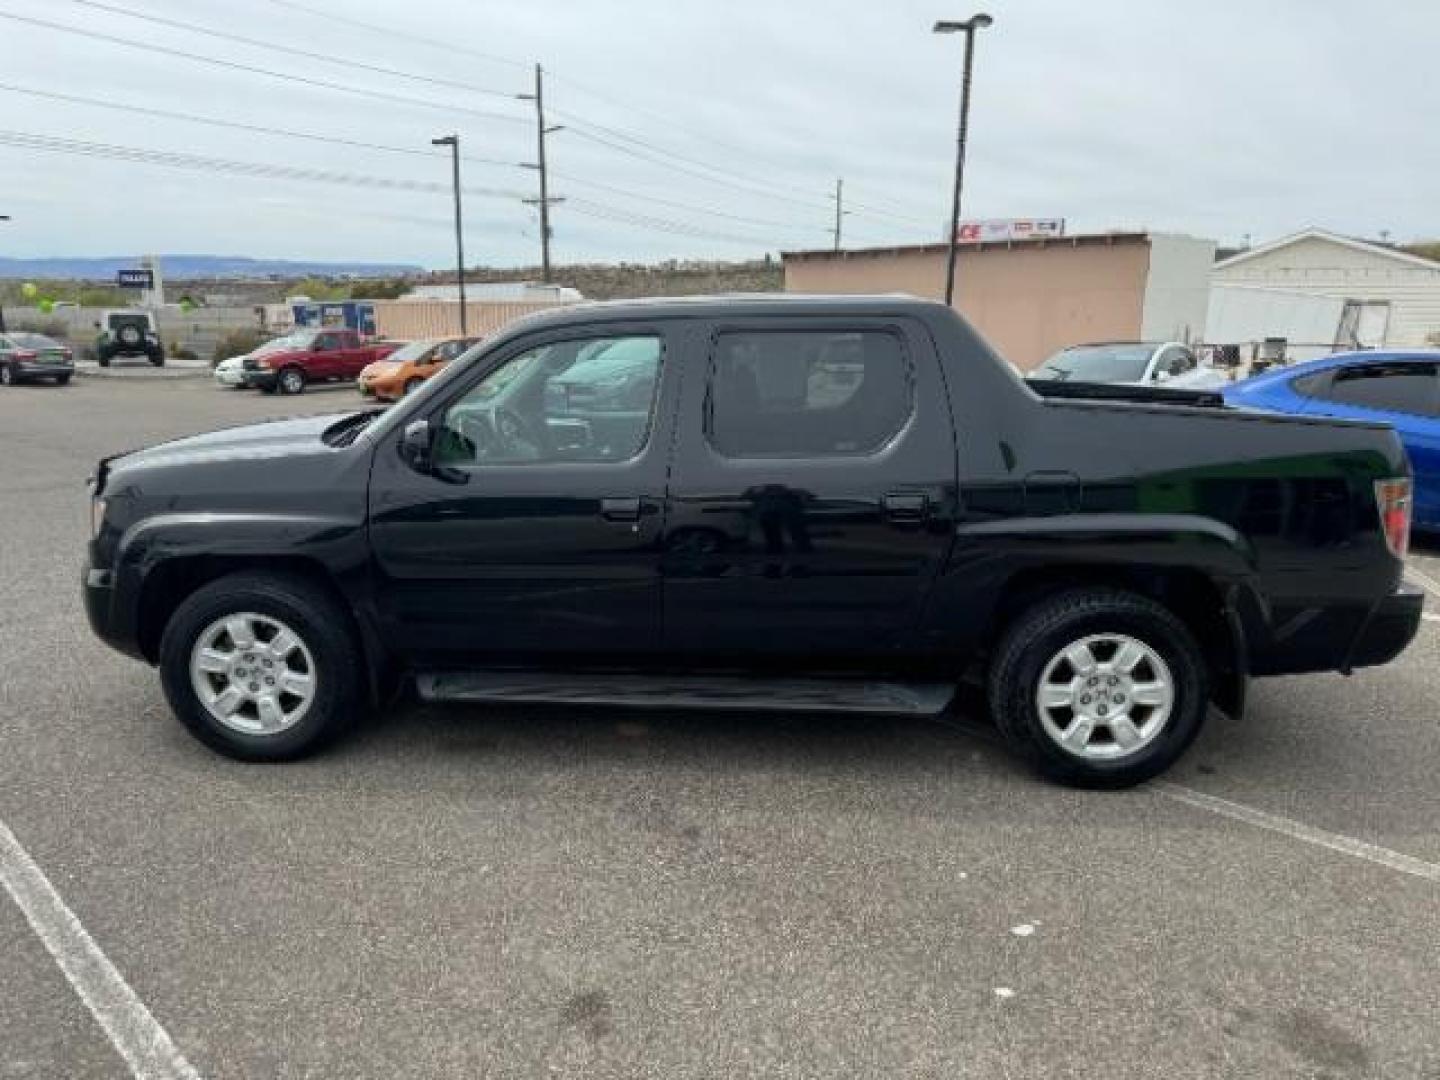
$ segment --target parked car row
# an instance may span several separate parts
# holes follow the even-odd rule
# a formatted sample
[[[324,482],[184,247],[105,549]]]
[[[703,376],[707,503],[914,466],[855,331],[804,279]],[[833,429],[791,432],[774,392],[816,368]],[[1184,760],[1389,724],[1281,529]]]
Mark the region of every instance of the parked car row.
[[[309,384],[353,380],[362,395],[390,402],[408,394],[475,343],[479,338],[446,337],[408,342],[366,341],[353,329],[306,329],[269,341],[249,353],[224,360],[213,371],[217,385],[235,389],[257,389],[291,395],[301,393]]]

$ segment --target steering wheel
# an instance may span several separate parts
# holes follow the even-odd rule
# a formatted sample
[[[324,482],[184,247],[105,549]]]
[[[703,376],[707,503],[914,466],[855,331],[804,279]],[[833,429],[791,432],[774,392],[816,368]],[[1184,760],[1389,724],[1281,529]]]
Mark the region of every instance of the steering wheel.
[[[521,414],[506,406],[498,406],[492,412],[492,423],[499,449],[505,457],[524,460],[539,458],[542,454],[545,445],[533,423]]]

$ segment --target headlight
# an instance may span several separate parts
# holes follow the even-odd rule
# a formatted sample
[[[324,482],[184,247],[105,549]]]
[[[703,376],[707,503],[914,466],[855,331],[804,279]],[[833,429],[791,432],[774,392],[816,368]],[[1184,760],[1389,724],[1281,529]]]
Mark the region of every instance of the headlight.
[[[107,500],[99,497],[91,500],[91,531],[92,539],[97,536],[102,526],[107,507]]]

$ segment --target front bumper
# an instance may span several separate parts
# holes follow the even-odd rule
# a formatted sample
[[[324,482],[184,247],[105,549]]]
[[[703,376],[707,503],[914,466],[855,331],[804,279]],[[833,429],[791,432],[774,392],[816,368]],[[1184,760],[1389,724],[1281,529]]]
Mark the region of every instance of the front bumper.
[[[1418,632],[1424,605],[1425,593],[1418,587],[1403,580],[1396,591],[1380,601],[1372,608],[1352,642],[1343,670],[1385,664],[1396,658],[1410,643]]]
[[[269,369],[246,369],[243,373],[243,386],[268,390],[274,389],[277,384],[277,373]]]
[[[247,385],[246,372],[242,370],[221,371],[217,370],[213,376],[218,385],[230,387]]]
[[[115,601],[117,588],[114,572],[87,566],[82,577],[82,592],[87,618],[93,632],[109,646],[131,657],[144,660],[135,625],[122,617],[123,607]]]

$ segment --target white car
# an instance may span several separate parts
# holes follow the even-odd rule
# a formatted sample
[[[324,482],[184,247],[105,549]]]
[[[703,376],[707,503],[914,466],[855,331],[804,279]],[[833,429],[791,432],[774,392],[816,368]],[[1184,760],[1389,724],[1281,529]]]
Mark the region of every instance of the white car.
[[[243,363],[246,357],[242,355],[223,360],[214,368],[214,378],[218,386],[237,389],[245,387]]]
[[[1202,363],[1191,348],[1183,343],[1171,342],[1109,342],[1077,345],[1061,350],[1027,375],[1030,379],[1150,386],[1192,390],[1214,390],[1229,383],[1226,374],[1213,366]]]

